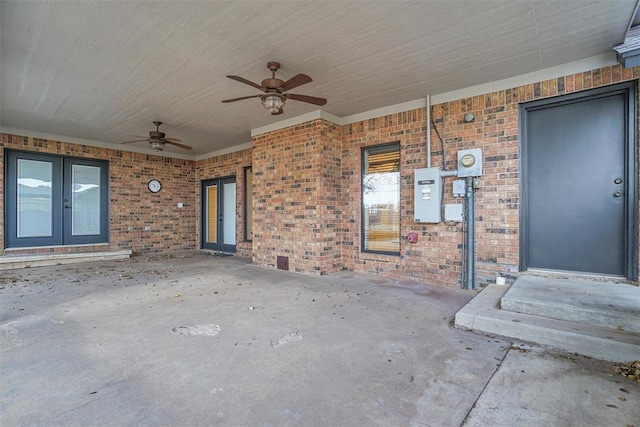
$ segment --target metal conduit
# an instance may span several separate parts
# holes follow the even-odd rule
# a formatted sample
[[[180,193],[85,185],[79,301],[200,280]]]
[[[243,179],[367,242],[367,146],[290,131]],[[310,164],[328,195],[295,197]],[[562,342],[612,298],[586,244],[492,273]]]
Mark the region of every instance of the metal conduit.
[[[466,272],[466,286],[468,290],[473,290],[475,287],[475,211],[474,188],[474,177],[467,177],[466,180],[467,215],[465,219],[467,222],[467,243],[466,247],[467,251]]]

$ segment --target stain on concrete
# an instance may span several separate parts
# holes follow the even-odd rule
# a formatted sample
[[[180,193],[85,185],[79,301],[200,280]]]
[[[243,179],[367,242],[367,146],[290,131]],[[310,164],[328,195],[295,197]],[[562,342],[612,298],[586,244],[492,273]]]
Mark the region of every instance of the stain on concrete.
[[[302,334],[298,331],[296,331],[285,335],[276,341],[271,340],[271,346],[274,348],[281,348],[293,342],[304,340]]]
[[[221,329],[220,326],[213,324],[198,324],[200,325],[188,326],[180,326],[172,328],[172,331],[182,335],[191,336],[213,336],[218,335]]]

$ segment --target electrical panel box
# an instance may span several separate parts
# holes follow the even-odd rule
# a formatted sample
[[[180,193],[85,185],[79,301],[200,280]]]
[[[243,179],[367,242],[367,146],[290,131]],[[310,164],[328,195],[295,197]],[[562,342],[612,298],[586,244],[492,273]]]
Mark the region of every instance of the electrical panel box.
[[[441,199],[442,183],[440,173],[440,168],[434,167],[430,168],[415,169],[414,189],[414,221],[418,223],[437,223],[441,222]]]
[[[464,197],[466,194],[466,184],[465,180],[454,180],[452,184],[452,189],[454,198],[455,197]]]
[[[458,177],[478,176],[482,176],[482,150],[478,148],[462,150],[457,152],[458,164]]]
[[[445,204],[444,214],[444,218],[445,222],[463,222],[464,214],[463,204]]]

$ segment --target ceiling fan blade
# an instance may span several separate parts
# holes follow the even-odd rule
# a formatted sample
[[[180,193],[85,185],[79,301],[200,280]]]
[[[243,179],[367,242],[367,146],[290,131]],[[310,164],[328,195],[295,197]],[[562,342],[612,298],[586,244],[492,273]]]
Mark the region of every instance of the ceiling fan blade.
[[[178,143],[183,142],[179,139],[175,138],[164,138],[165,141],[170,142],[168,141],[172,142],[176,142]]]
[[[227,75],[226,77],[251,86],[260,90],[266,93],[266,89],[259,85],[244,78],[237,76],[231,75]]]
[[[228,103],[246,99],[254,98],[258,98],[264,95],[254,95],[252,96],[248,96],[236,98],[224,100],[221,102],[226,103]]]
[[[280,88],[284,92],[285,92],[294,88],[310,82],[312,81],[311,77],[304,74],[298,74],[284,83]]]
[[[174,138],[172,138],[168,138],[170,139],[166,139],[163,141],[167,144],[173,145],[180,148],[187,150],[192,150],[192,147],[185,145],[171,140],[169,140]]]
[[[135,140],[131,141],[121,142],[121,144],[125,144],[138,142],[147,141],[147,139],[141,139],[139,140]]]
[[[327,99],[316,97],[303,95],[291,94],[284,94],[285,97],[289,99],[305,102],[321,106],[326,104],[327,103]]]

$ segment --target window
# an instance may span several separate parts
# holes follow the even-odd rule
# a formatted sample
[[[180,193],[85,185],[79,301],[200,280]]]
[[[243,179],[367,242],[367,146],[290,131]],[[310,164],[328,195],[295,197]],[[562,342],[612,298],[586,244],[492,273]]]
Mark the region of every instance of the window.
[[[252,190],[253,186],[252,181],[252,167],[246,167],[244,170],[244,234],[246,241],[252,241],[252,206],[253,194]]]
[[[6,180],[7,185],[5,219],[7,226],[6,247],[21,247],[100,243],[108,242],[108,162],[35,153],[15,151],[7,151]]]
[[[362,252],[368,252],[395,254],[400,254],[400,148],[398,143],[363,149],[362,162],[362,242]]]

